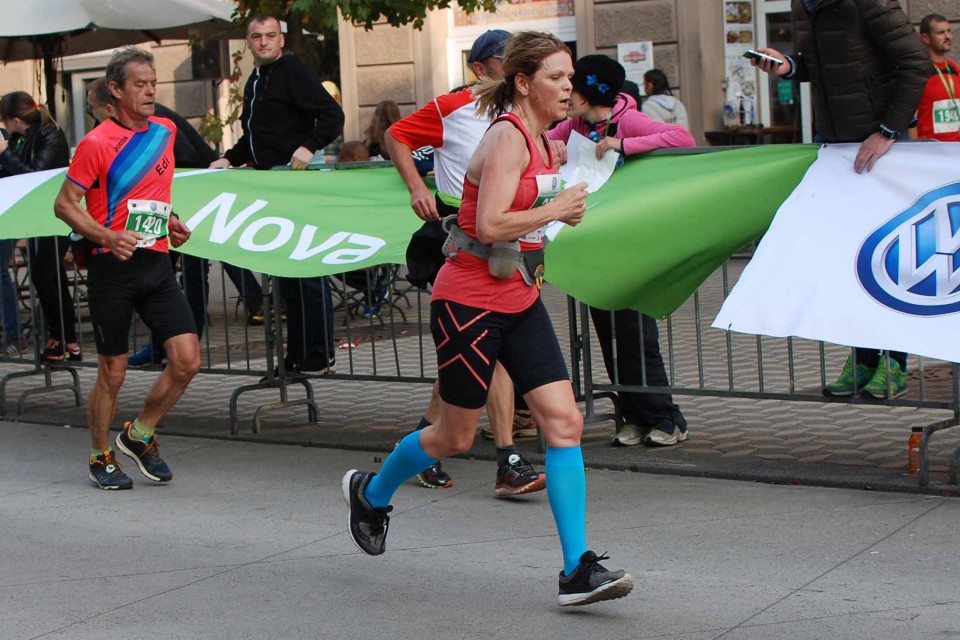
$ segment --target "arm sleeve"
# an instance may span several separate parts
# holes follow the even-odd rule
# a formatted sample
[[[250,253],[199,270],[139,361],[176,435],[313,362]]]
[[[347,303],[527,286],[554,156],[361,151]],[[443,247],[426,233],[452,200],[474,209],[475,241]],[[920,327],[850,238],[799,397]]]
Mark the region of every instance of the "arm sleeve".
[[[233,147],[229,150],[225,152],[223,156],[229,161],[232,166],[237,167],[246,164],[250,161],[250,151],[247,127],[247,123],[249,119],[249,111],[250,107],[248,99],[250,80],[249,78],[244,90],[244,98],[240,118],[242,134]]]
[[[431,101],[415,112],[392,124],[389,129],[392,137],[412,150],[427,146],[438,148],[443,146],[443,124],[439,106],[436,99]]]
[[[546,133],[548,137],[553,140],[560,140],[566,142],[568,141],[570,134],[573,128],[573,118],[569,118],[562,121]]]
[[[100,157],[99,146],[96,142],[95,134],[88,134],[79,144],[73,159],[67,172],[67,178],[88,192],[99,179],[99,161]]]
[[[315,76],[303,65],[299,65],[298,70],[291,78],[294,84],[290,87],[293,101],[298,109],[311,115],[314,120],[315,125],[301,145],[313,153],[332,142],[342,133],[345,118],[342,108],[330,95]]]
[[[886,58],[897,66],[895,90],[882,116],[881,123],[895,131],[905,131],[913,118],[922,96],[927,80],[934,72],[931,60],[921,40],[903,12],[896,3],[878,3],[865,11],[866,30],[873,41],[881,50]]]
[[[691,134],[682,126],[655,121],[645,114],[634,110],[626,111],[618,123],[617,136],[623,139],[623,146],[624,154],[630,156],[662,148],[692,147],[697,146]]]

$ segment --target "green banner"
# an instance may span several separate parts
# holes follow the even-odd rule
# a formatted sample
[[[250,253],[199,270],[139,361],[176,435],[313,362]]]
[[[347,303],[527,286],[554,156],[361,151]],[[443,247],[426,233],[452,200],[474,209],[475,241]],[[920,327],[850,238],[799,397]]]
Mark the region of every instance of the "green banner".
[[[626,162],[599,191],[589,196],[585,221],[576,228],[565,228],[547,248],[547,280],[582,301],[606,309],[634,308],[659,317],[673,311],[736,249],[760,235],[816,157],[817,146],[782,145],[683,155],[650,156]],[[403,263],[409,237],[422,223],[411,211],[407,189],[393,167],[299,172],[238,170],[178,172],[173,185],[173,208],[193,231],[191,239],[181,249],[184,253],[224,261],[264,273],[292,277],[335,274],[362,267],[388,263]],[[63,170],[0,179],[0,239],[65,234],[68,229],[53,215],[53,203],[64,179]]]
[[[716,268],[739,248],[765,232],[780,205],[791,194],[817,156],[818,145],[769,145],[693,155],[650,156],[626,162],[597,193],[588,196],[588,210],[581,225],[563,230],[547,248],[546,279],[575,298],[603,309],[637,309],[655,317],[666,316],[680,306]]]

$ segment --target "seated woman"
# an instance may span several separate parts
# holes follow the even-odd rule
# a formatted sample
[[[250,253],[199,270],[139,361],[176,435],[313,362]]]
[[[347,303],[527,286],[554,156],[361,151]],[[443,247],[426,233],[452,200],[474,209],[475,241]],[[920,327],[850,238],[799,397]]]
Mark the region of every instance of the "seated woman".
[[[575,67],[569,119],[559,124],[548,133],[551,139],[566,141],[573,130],[598,141],[596,152],[599,159],[611,149],[626,156],[633,156],[661,148],[696,146],[688,130],[678,125],[658,122],[637,111],[634,99],[620,91],[626,73],[619,63],[603,55],[589,55],[578,60]],[[667,387],[670,383],[660,352],[656,319],[632,310],[607,311],[591,307],[590,311],[610,378],[624,385]],[[669,393],[618,393],[618,400],[624,422],[612,441],[615,446],[633,446],[643,443],[649,446],[669,446],[688,439],[687,422]]]
[[[569,49],[553,35],[522,31],[508,41],[503,60],[504,80],[483,80],[478,87],[478,111],[494,119],[467,167],[458,225],[448,226],[453,244],[435,282],[431,304],[431,327],[438,354],[440,417],[434,424],[405,436],[385,461],[379,474],[350,470],[343,478],[342,489],[349,508],[349,532],[357,547],[372,556],[384,553],[391,498],[399,485],[441,458],[468,451],[473,441],[497,360],[503,365],[531,408],[546,438],[546,485],[563,552],[563,568],[559,576],[559,605],[581,605],[625,596],[632,590],[633,578],[622,570],[608,571],[586,544],[586,482],[580,441],[583,422],[554,329],[538,292],[542,275],[545,226],[554,220],[577,226],[586,211],[584,182],[562,191],[546,131],[550,124],[565,117],[570,102],[572,65]]]

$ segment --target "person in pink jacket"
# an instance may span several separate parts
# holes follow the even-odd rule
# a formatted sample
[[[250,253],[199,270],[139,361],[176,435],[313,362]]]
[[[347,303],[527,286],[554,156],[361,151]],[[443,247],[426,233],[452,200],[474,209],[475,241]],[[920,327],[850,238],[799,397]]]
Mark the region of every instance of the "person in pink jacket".
[[[551,139],[566,142],[573,130],[598,142],[596,151],[598,159],[611,150],[628,157],[663,148],[695,146],[695,140],[683,126],[656,121],[639,111],[634,99],[620,90],[625,79],[624,69],[619,63],[602,54],[580,57],[575,66],[569,118],[556,125],[548,134]],[[630,310],[608,311],[590,307],[591,314],[609,377],[621,384],[666,387],[670,385],[660,351],[657,322],[653,317]],[[613,440],[614,446],[633,446],[643,443],[649,446],[670,446],[686,440],[689,435],[687,422],[669,393],[619,393],[618,402],[623,422]]]

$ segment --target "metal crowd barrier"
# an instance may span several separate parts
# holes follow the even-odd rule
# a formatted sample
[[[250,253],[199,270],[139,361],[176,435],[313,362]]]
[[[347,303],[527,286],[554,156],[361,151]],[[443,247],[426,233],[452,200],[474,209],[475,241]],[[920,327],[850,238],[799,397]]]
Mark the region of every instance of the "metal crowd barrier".
[[[228,269],[213,261],[208,276],[209,292],[203,293],[202,373],[212,375],[258,376],[259,382],[239,385],[228,397],[231,434],[240,434],[241,422],[239,399],[250,391],[275,390],[278,400],[257,405],[252,418],[253,433],[260,433],[264,413],[290,407],[305,407],[309,422],[317,422],[319,413],[312,386],[317,378],[378,382],[433,383],[435,373],[432,339],[428,334],[429,297],[403,279],[403,269],[393,266],[329,277],[330,297],[320,296],[319,311],[325,318],[333,313],[331,350],[337,355],[336,371],[322,370],[302,374],[288,370],[284,359],[291,318],[284,319],[284,299],[278,279],[258,274],[259,292],[244,291],[252,286],[241,277],[228,278]],[[615,401],[613,415],[598,413],[595,401],[622,392],[654,393],[803,402],[866,403],[862,398],[825,398],[818,390],[838,371],[849,351],[843,347],[806,340],[746,336],[708,328],[747,261],[736,256],[709,278],[686,305],[660,323],[661,340],[670,383],[669,387],[631,386],[608,380],[603,366],[594,365],[598,358],[587,307],[571,299],[564,310],[553,309],[556,326],[568,325],[571,369],[576,395],[585,403],[586,421],[620,420]],[[65,271],[47,268],[45,274],[55,273],[56,288],[64,288],[75,309],[75,330],[84,358],[81,362],[43,363],[40,356],[53,324],[64,333],[63,308],[57,318],[47,318],[40,308],[34,277],[37,256],[29,250],[29,241],[19,241],[11,262],[17,306],[15,313],[24,338],[9,352],[0,353],[1,360],[30,367],[0,376],[0,417],[9,414],[7,383],[17,379],[37,378],[37,384],[18,394],[17,415],[22,416],[30,396],[64,390],[72,392],[76,406],[80,406],[81,389],[77,368],[96,367],[95,347],[86,303],[86,274],[67,254]],[[929,484],[928,446],[935,433],[960,424],[960,375],[957,364],[934,362],[911,356],[920,377],[916,396],[869,403],[887,406],[952,410],[953,417],[923,428],[919,483]],[[930,368],[949,369],[952,378],[949,397],[933,396],[927,391],[924,373]],[[151,340],[144,324],[135,317],[131,333],[131,353],[136,353]],[[950,457],[950,483],[960,484],[960,448]],[[304,335],[317,311],[315,296],[301,318]],[[196,282],[192,290],[180,271],[188,296],[197,294]],[[290,386],[302,388],[305,397],[292,397]],[[0,305],[0,322],[9,314],[10,305]],[[376,313],[364,313],[371,305],[379,305]],[[297,282],[302,297],[306,280]],[[4,348],[10,342],[4,328]]]
[[[917,474],[920,487],[930,483],[928,448],[932,437],[937,432],[960,425],[960,365],[909,355],[908,371],[917,371],[916,388],[907,396],[881,400],[866,399],[859,394],[848,398],[825,397],[820,390],[837,375],[851,350],[845,347],[804,339],[751,336],[713,329],[710,325],[746,264],[746,255],[729,260],[703,284],[680,310],[660,321],[660,344],[670,386],[648,386],[646,370],[641,369],[641,385],[622,385],[618,378],[616,348],[613,359],[614,380],[609,379],[597,347],[588,306],[568,297],[572,374],[576,395],[584,402],[586,422],[614,419],[619,426],[622,422],[616,394],[623,392],[649,393],[750,399],[936,409],[950,411],[954,416],[923,427],[920,449],[920,466]],[[949,374],[950,379],[936,395],[928,389],[928,373]],[[949,464],[950,484],[960,484],[960,451],[959,447],[952,455]],[[597,412],[596,401],[601,398],[613,400],[613,414]],[[645,354],[641,327],[639,351]],[[617,339],[615,325],[611,330],[614,345]],[[885,355],[879,366],[887,366]]]

